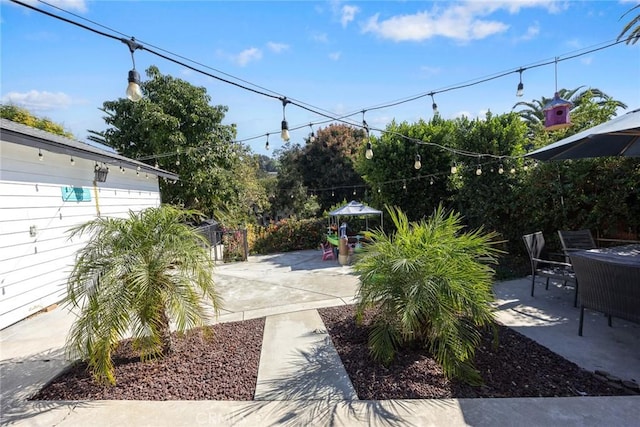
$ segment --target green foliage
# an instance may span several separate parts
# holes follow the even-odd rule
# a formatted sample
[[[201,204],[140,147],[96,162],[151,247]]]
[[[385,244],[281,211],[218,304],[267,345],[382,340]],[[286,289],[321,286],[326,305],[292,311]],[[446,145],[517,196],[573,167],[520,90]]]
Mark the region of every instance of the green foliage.
[[[354,188],[359,188],[364,182],[355,169],[354,163],[364,143],[365,134],[363,130],[342,124],[332,124],[325,128],[318,129],[314,141],[308,139],[303,147],[297,144],[287,144],[278,153],[279,168],[278,173],[278,191],[274,205],[280,212],[288,212],[299,217],[303,217],[301,210],[307,197],[307,190],[324,189],[313,196],[317,202],[318,206],[312,214],[325,210],[337,200],[347,197],[355,198],[350,194]],[[275,211],[273,217],[278,216]]]
[[[253,203],[260,203],[260,196],[256,194],[247,199],[244,190],[248,180],[255,180],[255,174],[249,176],[242,163],[251,157],[247,147],[232,142],[236,134],[235,125],[222,125],[227,110],[227,106],[210,106],[211,99],[203,87],[196,87],[183,80],[161,74],[156,66],[147,68],[148,79],[140,85],[145,98],[135,103],[123,98],[103,103],[104,119],[109,128],[103,132],[92,132],[92,140],[111,146],[121,154],[132,158],[145,160],[149,163],[180,175],[181,179],[176,183],[161,182],[161,191],[163,202],[200,210],[209,216],[215,216],[217,209],[225,210],[238,218],[246,217]]]
[[[323,219],[299,219],[291,218],[282,220],[270,224],[266,227],[258,226],[248,226],[250,253],[264,254],[279,252],[286,252],[298,250],[317,249],[326,230],[327,224]]]
[[[493,271],[489,264],[494,263],[499,252],[492,241],[496,235],[480,230],[464,232],[460,215],[453,212],[446,213],[440,204],[429,219],[411,223],[401,209],[387,209],[396,231],[390,235],[378,230],[366,234],[373,242],[366,246],[353,267],[360,278],[358,314],[369,308],[376,308],[376,317],[369,336],[369,344],[373,357],[378,361],[388,365],[403,347],[410,345],[426,346],[440,364],[448,377],[455,377],[476,385],[482,380],[473,366],[474,349],[480,342],[480,328],[493,325],[493,313],[490,304],[493,298],[491,287]]]
[[[26,109],[13,105],[0,104],[0,117],[22,124],[71,139],[75,138],[71,132],[67,132],[62,125],[56,123],[46,118],[40,118],[34,115]]]
[[[448,176],[453,159],[451,153],[433,145],[437,144],[446,147],[452,147],[455,142],[453,138],[455,126],[452,121],[445,121],[437,118],[428,123],[421,120],[413,124],[393,122],[389,124],[380,138],[371,138],[374,155],[372,159],[366,159],[363,152],[357,164],[357,169],[372,189],[366,200],[371,202],[373,206],[393,205],[401,208],[412,219],[417,219],[432,211],[440,203],[448,203],[453,192]],[[417,171],[414,167],[415,155],[420,154],[422,167]],[[420,140],[422,144],[417,145],[413,140]]]
[[[499,156],[518,156],[524,153],[523,145],[525,141],[526,127],[515,113],[495,116],[488,112],[483,120],[457,120],[456,136],[457,148],[464,150],[489,154],[482,158],[472,158],[466,157],[458,159],[458,173],[450,178],[457,181],[457,190],[453,197],[456,208],[464,217],[466,224],[472,228],[483,227],[487,230],[496,231],[502,236],[509,237],[522,233],[521,224],[512,221],[515,206],[520,196],[519,192],[522,182],[522,173],[511,173],[511,170],[521,171],[522,160],[518,161],[501,160]],[[477,175],[479,165],[482,173]],[[501,168],[504,173],[498,173]]]
[[[170,320],[174,321],[178,331],[184,332],[194,327],[204,325],[208,318],[203,302],[209,302],[217,314],[220,302],[213,283],[213,264],[210,258],[206,240],[185,222],[201,215],[197,212],[165,205],[155,208],[148,208],[138,213],[131,211],[128,218],[98,218],[70,229],[70,238],[88,235],[90,240],[78,253],[76,262],[69,278],[65,302],[80,311],[69,333],[66,346],[68,357],[86,361],[95,379],[101,383],[115,384],[114,368],[111,356],[120,340],[131,334],[144,360],[172,352]]]
[[[635,16],[631,15],[631,19],[625,26],[617,38],[617,40],[625,39],[627,44],[633,44],[637,43],[640,38],[640,13],[638,13]],[[640,12],[640,4],[633,7],[623,15],[623,17],[635,10],[637,10]]]

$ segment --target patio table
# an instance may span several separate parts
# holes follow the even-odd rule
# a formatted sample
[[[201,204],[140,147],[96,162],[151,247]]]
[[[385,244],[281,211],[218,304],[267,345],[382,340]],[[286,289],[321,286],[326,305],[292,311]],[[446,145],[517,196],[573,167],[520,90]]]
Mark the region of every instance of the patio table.
[[[578,299],[581,312],[580,316],[579,335],[582,335],[584,307],[605,313],[609,318],[610,327],[612,316],[640,323],[640,244],[629,245],[576,251],[570,254],[571,262],[575,272],[578,284]]]

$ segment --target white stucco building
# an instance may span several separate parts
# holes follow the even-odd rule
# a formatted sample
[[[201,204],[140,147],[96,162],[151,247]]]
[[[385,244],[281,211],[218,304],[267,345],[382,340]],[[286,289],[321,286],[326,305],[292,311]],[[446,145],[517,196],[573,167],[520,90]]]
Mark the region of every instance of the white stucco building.
[[[159,179],[178,180],[177,175],[90,145],[46,132],[0,118],[0,330],[61,300],[66,292],[66,281],[74,262],[76,252],[85,242],[67,239],[69,228],[100,216],[125,217],[129,212],[160,205]],[[106,180],[101,182],[96,169],[104,175],[107,169]]]

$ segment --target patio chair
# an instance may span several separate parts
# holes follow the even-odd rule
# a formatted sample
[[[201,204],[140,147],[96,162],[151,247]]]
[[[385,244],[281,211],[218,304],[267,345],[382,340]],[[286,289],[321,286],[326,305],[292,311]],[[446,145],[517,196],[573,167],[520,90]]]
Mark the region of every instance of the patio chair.
[[[542,277],[546,278],[546,289],[548,289],[550,279],[558,280],[563,282],[563,286],[570,282],[574,284],[575,289],[574,306],[577,306],[578,284],[575,274],[570,263],[547,259],[549,256],[545,252],[545,240],[541,231],[522,236],[530,259],[532,273],[531,296],[534,296],[534,290],[536,277]]]
[[[335,256],[333,246],[328,242],[322,242],[321,244],[322,252],[323,250],[322,256],[322,260],[335,259]]]
[[[593,249],[597,247],[594,239],[589,229],[584,229],[582,230],[558,230],[558,233],[562,247],[566,262],[570,262],[570,253],[578,250],[582,250]]]

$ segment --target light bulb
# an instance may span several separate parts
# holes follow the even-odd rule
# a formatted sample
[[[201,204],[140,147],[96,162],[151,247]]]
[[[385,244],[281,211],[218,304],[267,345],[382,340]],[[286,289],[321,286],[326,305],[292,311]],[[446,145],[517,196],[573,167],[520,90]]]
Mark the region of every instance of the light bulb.
[[[479,164],[476,170],[476,175],[479,176],[482,174],[482,170],[480,166]]]
[[[504,172],[504,170],[502,164],[500,164],[498,169],[498,173],[501,174],[505,173]]]
[[[315,142],[316,138],[314,133],[313,131],[310,133],[309,140],[311,143]]]
[[[517,87],[516,97],[522,97],[523,95],[523,84],[524,83],[520,82]]]
[[[515,174],[516,170],[514,167],[511,167],[510,172],[511,174]]]
[[[140,78],[139,73],[135,70],[130,70],[128,76],[128,85],[126,91],[127,98],[132,101],[135,102],[139,101],[143,96],[139,85],[140,83]]]
[[[372,159],[373,157],[372,145],[371,142],[367,142],[367,146],[365,156],[368,159]]]
[[[290,138],[288,127],[288,124],[286,120],[283,120],[281,124],[281,138],[286,142],[287,142],[291,139]]]
[[[420,169],[422,165],[421,164],[421,158],[419,154],[416,154],[415,157],[414,167],[416,170]]]
[[[430,185],[433,185],[434,184],[434,180],[432,177],[430,180]]]
[[[434,102],[432,105],[433,113],[436,114],[438,113],[438,107],[436,103]]]
[[[43,161],[44,159],[44,155],[42,153],[40,149],[39,150],[38,156],[39,160],[39,161]]]
[[[451,174],[456,174],[457,172],[457,167],[454,163],[451,167]]]
[[[73,157],[71,157],[70,160],[71,165],[73,166],[75,165],[75,161]]]

